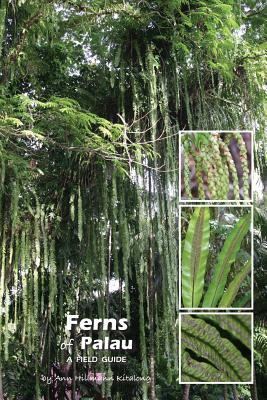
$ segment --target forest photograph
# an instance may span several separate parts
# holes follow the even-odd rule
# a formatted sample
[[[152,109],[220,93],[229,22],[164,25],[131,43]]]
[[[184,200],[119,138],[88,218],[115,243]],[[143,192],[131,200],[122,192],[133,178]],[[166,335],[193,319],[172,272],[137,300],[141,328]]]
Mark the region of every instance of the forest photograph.
[[[181,247],[180,256],[180,279],[182,288],[181,293],[183,306],[190,309],[199,308],[213,309],[222,308],[235,308],[240,309],[252,306],[251,274],[252,270],[252,233],[253,228],[251,207],[209,207],[195,206],[193,210],[189,207],[182,207],[180,216],[181,220],[180,227],[181,236],[180,241]]]
[[[266,97],[266,4],[260,0],[41,0],[0,0],[0,400],[267,400],[267,176]],[[219,319],[208,312],[196,316],[186,312],[183,327],[179,299],[183,300],[183,308],[202,308],[205,296],[209,308],[239,308],[231,320],[220,310]],[[202,275],[185,278],[186,291],[179,293],[184,278],[179,273],[179,257],[184,258],[189,273],[196,265]],[[217,203],[218,210],[208,204],[199,211],[194,201],[222,201],[232,202],[233,208]],[[193,262],[188,255],[178,254],[184,248],[179,238],[196,251]],[[243,309],[254,308],[254,328],[249,326]],[[184,201],[192,203],[185,211],[181,211]],[[179,226],[179,208],[182,213],[183,227]],[[253,332],[254,351],[248,343]],[[214,298],[215,284],[220,290]],[[250,252],[252,232],[254,249]],[[195,297],[196,281],[200,290]],[[184,384],[178,379],[182,371]],[[223,217],[230,214],[230,222]]]

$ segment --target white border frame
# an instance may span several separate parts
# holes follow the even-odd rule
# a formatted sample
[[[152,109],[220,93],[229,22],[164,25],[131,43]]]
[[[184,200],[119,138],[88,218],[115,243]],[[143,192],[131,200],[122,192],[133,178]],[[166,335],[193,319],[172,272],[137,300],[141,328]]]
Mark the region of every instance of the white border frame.
[[[216,202],[223,203],[238,203],[236,204],[244,203],[248,204],[253,202],[254,190],[254,147],[255,129],[249,129],[247,130],[179,130],[179,163],[178,161],[179,171],[178,183],[179,191],[179,203],[185,204],[192,203],[212,203]],[[241,200],[243,199],[235,200],[226,200],[214,199],[210,200],[206,199],[200,200],[202,199],[182,199],[182,184],[181,186],[182,181],[181,176],[182,178],[182,161],[181,163],[182,146],[181,139],[183,134],[189,134],[192,133],[211,133],[209,134],[218,133],[251,133],[251,191],[249,200]]]
[[[254,241],[254,208],[252,204],[247,205],[247,204],[238,205],[228,204],[202,204],[192,205],[186,204],[184,205],[179,205],[179,214],[178,218],[179,230],[179,258],[178,262],[179,268],[179,310],[184,311],[194,312],[194,310],[203,311],[205,312],[218,310],[223,311],[254,311]],[[215,307],[211,308],[204,308],[200,307],[191,309],[189,308],[182,307],[182,251],[181,228],[181,214],[182,208],[194,208],[196,207],[224,207],[243,208],[247,208],[251,210],[251,272],[251,303],[250,307],[244,308],[238,308],[234,307],[224,308]]]
[[[233,312],[222,313],[220,312],[214,312],[210,313],[204,312],[195,312],[189,313],[183,312],[179,314],[179,368],[179,384],[209,384],[213,385],[224,384],[230,385],[231,384],[253,384],[254,370],[254,349],[253,345],[254,329],[254,313],[252,312],[239,312],[241,313]],[[243,315],[250,315],[251,317],[251,381],[247,382],[194,382],[183,382],[181,376],[182,376],[181,359],[182,354],[181,351],[181,323],[182,315],[191,315],[193,314],[195,315],[200,314],[206,314],[217,315],[215,314],[224,315],[229,315],[233,314],[238,315],[236,314]]]

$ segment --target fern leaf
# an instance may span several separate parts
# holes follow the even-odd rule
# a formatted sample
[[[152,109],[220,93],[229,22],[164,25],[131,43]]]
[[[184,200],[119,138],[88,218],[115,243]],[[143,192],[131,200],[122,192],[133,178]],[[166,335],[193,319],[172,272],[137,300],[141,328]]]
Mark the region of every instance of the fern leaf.
[[[221,371],[226,379],[225,381],[234,382],[238,381],[243,382],[251,380],[251,364],[241,353],[239,349],[227,338],[222,338],[218,330],[213,326],[202,319],[194,318],[189,315],[183,315],[181,328],[182,334],[182,351],[190,350],[198,361],[200,357],[205,362],[214,366],[219,371]],[[186,366],[182,363],[182,372]],[[216,378],[212,380],[216,382]]]
[[[249,291],[245,293],[242,297],[233,303],[233,307],[238,308],[242,308],[246,306],[251,300],[251,292],[249,289]]]
[[[111,134],[110,130],[103,126],[99,126],[99,130],[103,135],[104,137],[108,137],[106,138],[112,139],[112,132]]]
[[[204,315],[200,315],[200,319],[201,318],[208,322],[211,321],[217,326],[222,329],[228,332],[237,339],[241,342],[250,350],[251,344],[251,319],[250,315],[242,315],[242,316],[231,314],[226,315],[210,314],[206,314]]]
[[[248,274],[250,273],[251,269],[251,260],[248,260],[245,265],[242,269],[235,277],[224,294],[219,304],[220,309],[221,308],[226,308],[231,307],[236,297],[241,285],[245,279]]]
[[[182,258],[182,295],[184,307],[189,308],[194,308],[198,307],[202,297],[204,286],[204,280],[209,249],[209,244],[210,230],[209,223],[210,215],[209,208],[204,208],[196,208],[190,221],[184,243]]]
[[[82,241],[83,235],[83,213],[82,198],[80,186],[79,185],[78,194],[78,237],[80,242]]]
[[[183,367],[182,378],[182,382],[213,382],[217,381],[218,382],[222,381],[222,382],[227,380],[227,376],[224,372],[219,370],[212,365],[207,363],[198,361],[191,357],[187,351],[183,351],[182,362]]]
[[[261,356],[265,369],[267,370],[267,339],[266,330],[260,330],[260,331],[255,333],[254,344],[255,351]]]
[[[242,241],[246,235],[250,227],[251,221],[251,213],[249,213],[240,218],[240,219],[232,230],[230,234],[227,238],[221,251],[218,257],[218,262],[214,269],[214,275],[206,293],[203,303],[203,307],[206,308],[216,307],[223,294],[227,280],[231,265],[233,264],[235,260],[241,245]]]
[[[75,218],[75,205],[74,200],[75,202],[75,196],[73,192],[70,197],[70,202],[69,200],[70,208],[70,213],[71,221],[74,222]]]
[[[20,119],[12,117],[5,117],[3,120],[4,123],[8,125],[13,125],[11,126],[19,127],[23,126],[23,122]]]

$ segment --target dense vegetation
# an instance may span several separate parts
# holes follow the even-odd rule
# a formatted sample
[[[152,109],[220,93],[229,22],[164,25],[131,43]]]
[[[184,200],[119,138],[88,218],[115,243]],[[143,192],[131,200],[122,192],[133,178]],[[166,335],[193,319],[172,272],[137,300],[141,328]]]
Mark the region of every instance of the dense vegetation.
[[[189,222],[185,237],[182,236],[181,277],[183,306],[190,309],[202,307],[207,309],[210,308],[241,308],[247,305],[251,307],[251,283],[250,279],[246,281],[247,276],[251,273],[251,232],[250,234],[252,218],[251,212],[245,208],[237,209],[237,212],[244,214],[235,220],[235,209],[229,210],[227,215],[227,209],[203,207],[195,207],[194,211],[189,217]],[[182,208],[182,218],[186,220],[188,216],[185,208]],[[183,232],[185,221],[181,221],[181,229]],[[211,214],[215,214],[213,218]]]
[[[247,382],[251,381],[251,315],[241,315],[233,314],[229,315],[207,314],[182,314],[181,323],[181,355],[182,359],[181,366],[181,382]]]
[[[0,152],[1,156],[0,201],[1,230],[0,234],[1,260],[0,299],[2,310],[0,317],[0,399],[55,399],[89,397],[96,399],[167,399],[218,399],[266,399],[266,328],[264,316],[266,311],[266,245],[267,207],[265,193],[258,196],[256,248],[256,380],[254,386],[179,386],[178,381],[178,343],[176,323],[178,313],[177,269],[178,263],[178,129],[256,129],[256,164],[259,184],[266,188],[266,144],[263,109],[266,60],[264,56],[264,4],[260,1],[180,0],[131,1],[113,0],[74,0],[70,1],[0,0]],[[127,366],[115,365],[101,367],[108,376],[111,372],[150,375],[151,384],[111,385],[109,381],[101,386],[73,381],[70,385],[44,385],[40,379],[40,375],[88,373],[88,367],[78,364],[66,365],[67,352],[60,350],[59,344],[65,339],[65,315],[67,311],[85,317],[127,317],[132,323],[127,333],[137,345],[129,356]],[[79,332],[73,330],[74,354],[78,351]]]
[[[181,191],[182,197],[191,200],[196,199],[226,200],[233,199],[237,200],[242,199],[247,200],[251,200],[251,142],[253,141],[251,133],[230,132],[226,133],[206,132],[198,132],[194,133],[184,133],[182,137],[182,178]],[[193,198],[192,191],[195,195]]]

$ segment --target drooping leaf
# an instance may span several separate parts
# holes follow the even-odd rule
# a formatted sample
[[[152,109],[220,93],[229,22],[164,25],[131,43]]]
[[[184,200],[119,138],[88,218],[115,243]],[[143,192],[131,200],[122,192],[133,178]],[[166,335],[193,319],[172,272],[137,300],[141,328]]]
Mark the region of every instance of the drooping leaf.
[[[210,215],[209,208],[197,207],[194,212],[190,221],[184,243],[184,247],[182,257],[182,295],[184,307],[189,308],[195,308],[199,306],[203,293],[205,272],[209,248],[210,229],[209,224]]]
[[[209,286],[203,301],[203,308],[211,308],[216,307],[223,294],[227,280],[231,265],[233,264],[240,249],[241,244],[248,231],[250,227],[251,221],[251,213],[249,213],[240,218],[240,219],[235,226],[227,238],[221,251],[218,257],[218,261],[214,269],[214,275]]]
[[[236,308],[241,308],[245,307],[248,303],[250,300],[251,302],[251,290],[248,291],[240,298],[233,303],[233,307]]]
[[[245,279],[248,274],[250,273],[251,269],[251,259],[249,259],[241,270],[235,277],[229,285],[229,286],[225,293],[224,293],[219,305],[220,308],[226,308],[231,307],[236,297],[241,285]]]

